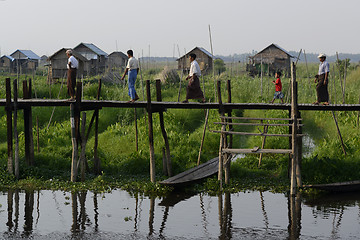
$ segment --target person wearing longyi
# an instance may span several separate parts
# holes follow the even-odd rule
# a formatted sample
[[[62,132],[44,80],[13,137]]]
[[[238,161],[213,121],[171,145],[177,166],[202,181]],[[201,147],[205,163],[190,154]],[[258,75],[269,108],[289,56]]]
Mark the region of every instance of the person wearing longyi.
[[[186,80],[189,80],[187,88],[186,99],[182,102],[184,103],[188,103],[188,99],[202,99],[201,102],[205,104],[205,98],[202,91],[200,87],[200,83],[199,78],[201,75],[201,70],[199,65],[195,59],[196,59],[196,54],[193,53],[189,55],[190,64],[191,62],[189,74]]]
[[[66,52],[68,58],[67,67],[68,70],[67,75],[67,81],[68,95],[70,95],[70,99],[68,100],[75,100],[75,92],[76,80],[78,65],[79,65],[78,61],[73,55],[72,50],[68,49]]]
[[[329,103],[328,83],[330,68],[329,64],[326,60],[326,55],[321,53],[318,57],[320,62],[318,74],[315,77],[315,82],[317,82],[316,90],[317,94],[317,101],[314,102],[314,104],[319,104],[324,101],[323,105],[328,105]]]

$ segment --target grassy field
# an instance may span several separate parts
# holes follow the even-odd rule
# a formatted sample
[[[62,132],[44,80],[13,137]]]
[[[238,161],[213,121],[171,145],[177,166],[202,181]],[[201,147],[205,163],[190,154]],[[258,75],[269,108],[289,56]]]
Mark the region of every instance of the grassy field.
[[[27,167],[24,162],[24,140],[22,116],[21,111],[18,124],[20,135],[20,180],[16,180],[6,173],[7,159],[6,128],[6,117],[4,109],[0,108],[0,184],[6,187],[71,189],[72,188],[100,189],[105,190],[118,187],[130,190],[157,192],[164,192],[168,189],[149,183],[149,151],[147,123],[144,110],[137,109],[139,137],[139,152],[135,148],[134,109],[121,109],[105,108],[100,110],[99,125],[99,156],[101,160],[103,175],[98,177],[88,174],[86,183],[69,184],[72,148],[70,134],[69,108],[56,107],[51,123],[49,121],[53,108],[33,108],[33,121],[37,118],[39,122],[40,152],[36,152],[37,146],[35,142],[35,167]],[[301,112],[305,125],[303,131],[315,142],[315,148],[302,162],[302,174],[304,183],[325,183],[360,179],[359,129],[357,112],[336,112],[347,153],[346,157],[342,152],[334,121],[330,112]],[[170,109],[164,113],[166,129],[169,138],[174,174],[178,173],[196,165],[204,124],[205,112],[201,110],[182,110]],[[262,165],[258,168],[258,156],[247,156],[232,163],[232,183],[224,189],[235,192],[247,189],[271,189],[277,191],[286,191],[289,185],[287,177],[288,155],[264,155]],[[241,65],[230,68],[215,79],[223,82],[223,99],[227,99],[225,88],[227,79],[232,79],[232,102],[270,102],[274,92],[273,77],[264,76],[262,80],[263,91],[261,96],[261,79],[257,77],[253,78],[245,74]],[[299,103],[313,103],[316,99],[314,76],[317,71],[317,64],[308,65],[298,63],[297,74],[299,94]],[[49,86],[45,77],[40,74],[36,75],[33,88],[38,98],[67,98],[65,85],[61,86],[61,81]],[[358,103],[360,91],[360,70],[354,66],[350,66],[347,73],[344,98],[345,103]],[[127,86],[120,82],[105,82],[102,88],[101,100],[129,100],[127,94]],[[161,133],[158,115],[154,113],[154,135],[157,179],[164,179],[162,172],[162,150],[164,143]],[[219,135],[207,131],[201,162],[205,162],[218,154],[219,142]],[[331,74],[329,92],[332,103],[342,103],[343,97],[338,71],[331,66]],[[287,117],[288,111],[235,110],[233,114],[237,116],[268,117]],[[177,101],[179,88],[179,83],[164,83],[162,87],[163,101]],[[83,79],[84,99],[95,99],[96,95],[98,77]],[[234,147],[249,148],[261,145],[261,137],[234,137]],[[207,99],[214,101],[214,78],[209,74],[200,79]],[[288,138],[267,138],[265,148],[288,148]],[[217,179],[213,178],[194,188],[211,192],[218,190]],[[142,80],[156,80],[162,68],[145,70],[142,74]],[[86,151],[87,160],[91,170],[93,165],[93,150],[94,140],[91,134]],[[211,110],[209,120],[209,129],[220,128],[212,123],[220,119],[217,111]],[[289,103],[289,78],[283,76],[282,80],[285,99]],[[269,133],[285,133],[289,129],[274,127],[269,129]],[[136,88],[142,101],[142,82],[139,76]],[[184,100],[186,82],[183,76],[181,99]],[[0,88],[0,98],[5,98],[5,83]],[[257,128],[241,128],[236,129],[259,132]],[[155,82],[152,81],[152,95],[155,99]],[[87,111],[87,121],[90,121],[92,111]],[[0,81],[4,83],[7,76],[2,74]],[[27,76],[21,76],[20,81],[24,80]],[[34,123],[34,137],[37,134]],[[23,96],[20,88],[19,95]],[[17,76],[10,76],[12,80]]]

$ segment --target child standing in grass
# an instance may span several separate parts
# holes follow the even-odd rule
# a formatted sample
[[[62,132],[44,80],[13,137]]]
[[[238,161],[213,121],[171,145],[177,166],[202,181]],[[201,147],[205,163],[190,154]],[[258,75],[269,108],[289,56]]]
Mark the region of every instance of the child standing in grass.
[[[282,104],[283,102],[284,104],[283,100],[284,94],[283,96],[282,89],[282,85],[280,77],[281,77],[281,72],[276,72],[275,76],[276,80],[271,81],[275,84],[275,92],[273,100],[272,99],[271,103],[274,103],[275,99],[280,99]]]

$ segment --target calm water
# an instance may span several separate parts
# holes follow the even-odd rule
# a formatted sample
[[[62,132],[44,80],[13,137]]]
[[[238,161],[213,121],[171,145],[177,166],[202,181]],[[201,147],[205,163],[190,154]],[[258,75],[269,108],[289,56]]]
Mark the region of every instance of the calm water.
[[[171,198],[155,198],[132,196],[123,191],[114,191],[110,194],[95,194],[91,192],[72,193],[56,191],[24,192],[15,191],[0,193],[0,239],[105,239],[360,239],[360,194],[327,195],[321,198],[312,200],[299,197],[289,198],[283,194],[275,194],[268,192],[251,192],[218,196],[172,194]]]

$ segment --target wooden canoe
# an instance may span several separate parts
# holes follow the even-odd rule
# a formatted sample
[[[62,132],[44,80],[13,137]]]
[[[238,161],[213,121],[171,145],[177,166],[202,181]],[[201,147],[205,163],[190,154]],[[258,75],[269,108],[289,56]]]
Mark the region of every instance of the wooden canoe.
[[[186,185],[203,179],[211,176],[217,173],[218,171],[218,157],[212,159],[207,162],[188,170],[160,182],[159,183],[164,185],[175,186]]]
[[[323,184],[305,185],[302,186],[305,188],[313,188],[321,190],[336,192],[344,192],[359,191],[360,189],[360,180],[355,180],[357,181],[340,182],[336,183]]]

